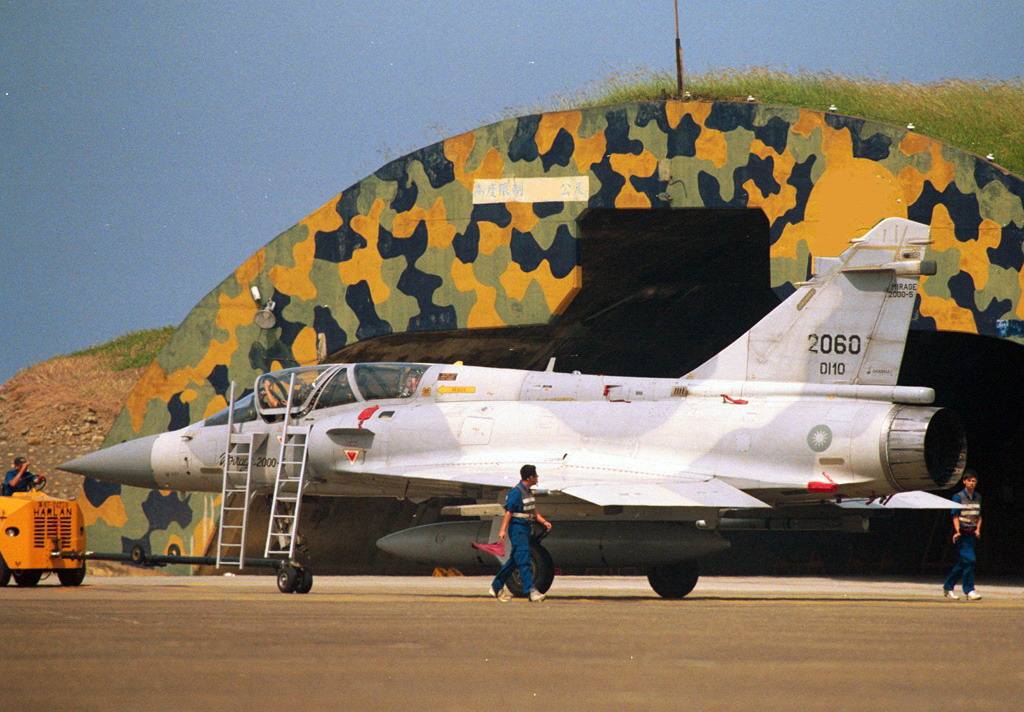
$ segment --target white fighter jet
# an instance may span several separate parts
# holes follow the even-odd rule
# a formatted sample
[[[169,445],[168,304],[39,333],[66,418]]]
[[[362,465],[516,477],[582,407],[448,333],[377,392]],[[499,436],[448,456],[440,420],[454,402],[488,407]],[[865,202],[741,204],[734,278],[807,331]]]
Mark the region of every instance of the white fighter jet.
[[[924,260],[929,227],[896,217],[879,223],[836,258],[815,259],[815,274],[753,328],[709,361],[680,378],[638,378],[421,363],[332,364],[283,370],[258,376],[252,392],[216,415],[182,429],[123,443],[68,462],[61,468],[103,480],[144,487],[222,493],[222,525],[259,493],[274,494],[264,554],[293,559],[302,496],[463,497],[478,502],[446,510],[472,519],[417,527],[383,537],[378,546],[398,555],[442,565],[484,563],[491,555],[471,546],[493,540],[503,494],[518,482],[519,467],[532,462],[539,472],[538,507],[556,526],[533,554],[539,589],[550,586],[556,560],[563,566],[643,566],[656,593],[669,598],[683,597],[697,584],[697,558],[727,548],[721,529],[860,528],[872,510],[898,508],[957,508],[951,501],[922,491],[947,489],[960,478],[966,459],[965,430],[955,413],[932,406],[935,392],[929,387],[896,385],[920,274],[935,274],[935,263]],[[242,565],[241,543],[221,529],[217,543],[219,564]],[[282,584],[282,590],[303,585],[301,566]]]

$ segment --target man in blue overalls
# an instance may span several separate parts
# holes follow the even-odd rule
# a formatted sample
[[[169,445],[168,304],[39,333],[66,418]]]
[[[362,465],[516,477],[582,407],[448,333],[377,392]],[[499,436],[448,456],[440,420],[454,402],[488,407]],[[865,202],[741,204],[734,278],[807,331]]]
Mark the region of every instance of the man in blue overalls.
[[[529,592],[530,602],[538,602],[544,600],[544,594],[534,588],[530,551],[530,541],[533,521],[537,521],[549,531],[553,525],[536,510],[534,497],[531,488],[537,485],[539,478],[534,465],[526,464],[520,470],[521,482],[506,495],[505,510],[498,535],[499,539],[504,541],[507,533],[512,548],[510,555],[500,569],[490,587],[490,594],[503,602],[511,599],[512,595],[504,584],[516,566],[518,566],[524,592]]]
[[[944,596],[955,601],[959,598],[953,588],[962,576],[963,590],[968,600],[979,600],[982,596],[975,591],[974,582],[974,573],[976,561],[976,542],[980,539],[982,523],[981,510],[981,495],[975,491],[978,480],[977,474],[972,470],[967,470],[962,478],[964,489],[953,496],[952,500],[964,506],[963,510],[953,510],[952,517],[954,532],[952,539],[958,550],[958,561],[949,574],[944,585]]]

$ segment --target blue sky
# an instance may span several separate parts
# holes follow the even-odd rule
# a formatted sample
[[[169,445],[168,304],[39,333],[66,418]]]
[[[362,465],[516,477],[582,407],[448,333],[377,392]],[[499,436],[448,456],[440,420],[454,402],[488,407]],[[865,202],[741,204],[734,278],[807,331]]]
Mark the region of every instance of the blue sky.
[[[130,330],[180,323],[198,300],[255,250],[337,193],[397,156],[452,134],[552,104],[555,96],[573,94],[613,73],[638,69],[673,70],[673,1],[449,2],[59,2],[0,0],[0,249],[4,268],[0,288],[0,383],[32,362],[101,342]],[[701,3],[681,0],[683,46],[688,72],[755,66],[921,81],[949,78],[1012,78],[1024,75],[1024,2],[973,3],[916,0],[827,3],[802,1]]]

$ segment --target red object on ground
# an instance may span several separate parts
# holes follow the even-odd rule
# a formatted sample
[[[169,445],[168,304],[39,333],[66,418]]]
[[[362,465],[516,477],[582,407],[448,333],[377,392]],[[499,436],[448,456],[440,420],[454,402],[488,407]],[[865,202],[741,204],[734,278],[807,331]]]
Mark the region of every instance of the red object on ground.
[[[492,543],[482,544],[474,542],[472,546],[479,550],[493,555],[497,557],[503,557],[505,553],[505,548],[504,541],[498,541]]]
[[[748,404],[748,401],[744,399],[733,398],[726,394],[720,394],[724,402],[731,404],[743,405]]]
[[[826,493],[834,493],[838,491],[838,485],[831,482],[810,482],[806,485],[809,492]]]
[[[363,409],[357,416],[358,422],[358,427],[362,428],[365,421],[371,417],[380,407],[379,405],[375,405]]]

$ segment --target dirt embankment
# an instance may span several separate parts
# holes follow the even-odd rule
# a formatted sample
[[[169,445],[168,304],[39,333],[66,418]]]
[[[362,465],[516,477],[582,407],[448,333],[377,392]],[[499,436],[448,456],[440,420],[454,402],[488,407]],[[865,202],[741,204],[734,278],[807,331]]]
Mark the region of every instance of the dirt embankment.
[[[20,455],[29,459],[31,471],[47,475],[47,492],[58,497],[73,497],[80,488],[82,477],[57,471],[56,465],[99,448],[130,391],[140,376],[142,368],[112,370],[109,357],[100,353],[58,357],[22,370],[0,387],[0,473],[10,469],[13,458]]]
[[[75,457],[98,449],[143,370],[170,339],[174,331],[172,326],[127,333],[110,341],[70,355],[59,356],[22,370],[0,386],[0,474],[10,469],[14,456],[26,456],[30,462],[31,471],[48,476],[48,493],[60,497],[74,496],[80,489],[82,477],[56,471],[57,465]]]

